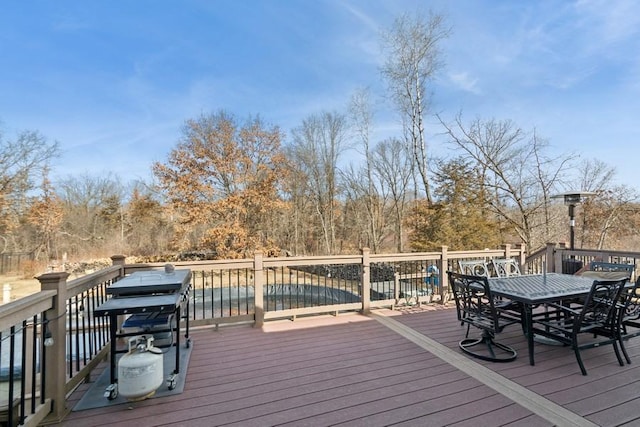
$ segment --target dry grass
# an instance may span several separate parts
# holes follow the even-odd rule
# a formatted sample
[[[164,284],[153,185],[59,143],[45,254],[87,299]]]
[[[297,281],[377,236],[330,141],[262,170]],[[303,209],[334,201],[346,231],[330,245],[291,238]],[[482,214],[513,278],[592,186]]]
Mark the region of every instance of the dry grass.
[[[0,304],[2,304],[19,299],[26,296],[36,293],[40,291],[40,283],[36,278],[26,279],[22,276],[8,275],[0,275],[0,288],[2,291],[2,299],[0,300]]]

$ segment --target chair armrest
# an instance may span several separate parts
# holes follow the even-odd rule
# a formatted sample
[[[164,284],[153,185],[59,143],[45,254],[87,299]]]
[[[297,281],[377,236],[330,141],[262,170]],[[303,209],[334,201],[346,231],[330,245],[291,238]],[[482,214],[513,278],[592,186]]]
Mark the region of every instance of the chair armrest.
[[[546,303],[547,307],[555,308],[557,313],[558,311],[570,314],[574,316],[576,316],[580,314],[580,312],[565,305],[560,304],[556,303]]]

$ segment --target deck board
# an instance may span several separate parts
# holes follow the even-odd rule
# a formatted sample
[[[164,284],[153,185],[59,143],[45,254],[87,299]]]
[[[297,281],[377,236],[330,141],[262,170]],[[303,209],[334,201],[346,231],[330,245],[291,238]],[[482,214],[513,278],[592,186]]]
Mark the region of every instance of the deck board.
[[[347,425],[352,426],[480,426],[484,425],[525,426],[551,426],[550,422],[475,379],[371,318],[355,314],[346,314],[335,317],[327,316],[268,322],[263,329],[245,325],[193,330],[191,336],[194,343],[183,394],[114,406],[70,413],[60,425],[67,426],[89,425],[156,426],[301,426]],[[519,356],[513,363],[499,364],[477,361],[484,366],[599,425],[615,426],[640,420],[636,396],[640,396],[640,344],[631,342],[628,349],[634,363],[619,367],[610,346],[584,351],[588,376],[581,375],[572,350],[557,346],[536,345],[536,366],[529,366],[523,334],[514,326],[500,335],[500,340],[517,348]],[[396,312],[395,319],[458,353],[457,344],[466,331],[456,320],[454,310],[407,309]],[[67,402],[71,405],[88,385],[82,385]]]

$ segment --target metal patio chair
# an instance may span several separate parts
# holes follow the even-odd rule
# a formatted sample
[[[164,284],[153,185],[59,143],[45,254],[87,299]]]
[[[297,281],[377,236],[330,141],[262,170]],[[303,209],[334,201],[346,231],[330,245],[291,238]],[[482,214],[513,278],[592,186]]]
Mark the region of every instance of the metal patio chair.
[[[638,278],[633,287],[623,289],[620,299],[620,310],[618,318],[619,344],[627,363],[632,363],[626,350],[624,342],[632,338],[640,335],[640,294],[638,293],[640,286],[640,278]]]
[[[636,267],[632,264],[610,263],[603,262],[597,261],[592,261],[589,266],[590,271],[611,272],[627,272],[631,277]]]
[[[502,277],[517,276],[521,275],[521,271],[518,262],[514,259],[508,258],[510,259],[492,259],[491,261],[495,272],[498,277]]]
[[[491,277],[488,264],[483,260],[459,260],[458,262],[460,273],[466,275]]]
[[[483,276],[466,275],[448,271],[449,282],[452,289],[456,306],[458,320],[463,324],[467,324],[466,338],[459,342],[460,349],[465,353],[473,357],[492,362],[507,362],[515,360],[517,356],[516,350],[504,344],[494,341],[495,335],[500,333],[506,326],[519,322],[519,318],[513,317],[505,317],[500,310],[501,301],[494,298],[490,289],[487,277]],[[477,338],[469,338],[470,326],[481,329],[481,336]]]
[[[608,344],[612,345],[620,366],[624,365],[618,346],[620,341],[619,322],[619,315],[621,303],[620,297],[628,279],[624,278],[619,280],[594,280],[589,293],[584,302],[577,306],[569,306],[564,303],[549,302],[546,306],[549,310],[534,316],[533,323],[534,332],[555,340],[572,348],[574,352],[582,374],[588,375],[581,356],[581,350],[597,347]],[[586,341],[581,341],[581,337],[588,336],[592,339]]]

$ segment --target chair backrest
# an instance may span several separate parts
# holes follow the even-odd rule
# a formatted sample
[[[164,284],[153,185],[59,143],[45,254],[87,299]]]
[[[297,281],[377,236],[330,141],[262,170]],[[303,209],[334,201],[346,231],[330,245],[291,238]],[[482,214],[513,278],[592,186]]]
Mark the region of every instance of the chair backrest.
[[[518,263],[515,259],[492,259],[492,263],[496,274],[499,277],[519,276],[521,273],[520,267]]]
[[[464,275],[477,276],[481,276],[490,277],[489,269],[487,263],[483,260],[460,260],[458,261],[460,273]]]
[[[635,266],[631,264],[627,264],[609,263],[597,261],[592,261],[590,264],[590,271],[599,271],[618,272],[616,271],[627,272],[631,274],[635,271]]]
[[[487,277],[461,274],[451,271],[447,271],[449,282],[452,289],[456,306],[458,319],[463,322],[468,323],[479,328],[497,333],[501,330],[498,313],[495,307],[495,302],[490,289]]]
[[[635,282],[634,286],[625,288],[622,290],[620,298],[621,310],[621,315],[619,319],[623,324],[626,322],[632,322],[637,324],[640,319],[640,294],[638,294],[640,287],[640,277]]]
[[[573,327],[579,329],[583,323],[598,323],[608,327],[613,327],[620,301],[620,297],[628,280],[628,278],[616,280],[595,280],[585,301],[580,314],[579,322],[575,323]]]

